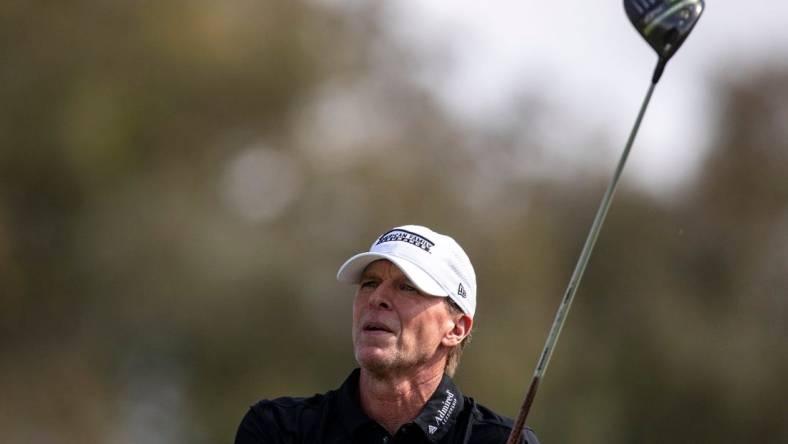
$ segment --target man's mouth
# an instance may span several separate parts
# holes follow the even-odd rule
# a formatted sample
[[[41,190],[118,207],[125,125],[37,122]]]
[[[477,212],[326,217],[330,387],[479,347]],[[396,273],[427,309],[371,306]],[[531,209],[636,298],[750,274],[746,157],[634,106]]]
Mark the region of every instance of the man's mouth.
[[[384,324],[379,322],[370,321],[363,324],[362,330],[366,332],[394,333],[393,329],[390,328]]]

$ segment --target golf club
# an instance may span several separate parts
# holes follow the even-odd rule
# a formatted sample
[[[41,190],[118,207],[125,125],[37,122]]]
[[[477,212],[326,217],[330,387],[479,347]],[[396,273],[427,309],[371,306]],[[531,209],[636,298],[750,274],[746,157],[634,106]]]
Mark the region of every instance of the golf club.
[[[658,59],[651,82],[613,176],[600,204],[580,255],[538,361],[534,374],[521,408],[506,444],[518,444],[529,412],[541,380],[546,370],[583,274],[609,208],[617,185],[635,138],[656,85],[660,79],[667,63],[680,47],[697,22],[705,7],[704,0],[624,0],[624,6],[628,17],[636,29],[656,52]]]

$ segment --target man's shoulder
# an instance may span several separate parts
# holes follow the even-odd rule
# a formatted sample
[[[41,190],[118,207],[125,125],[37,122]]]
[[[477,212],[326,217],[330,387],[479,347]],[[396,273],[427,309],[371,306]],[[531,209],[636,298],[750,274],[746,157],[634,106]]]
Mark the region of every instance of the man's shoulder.
[[[503,442],[508,438],[513,426],[513,419],[499,414],[487,407],[476,402],[471,398],[466,398],[474,408],[471,413],[474,422],[473,441],[478,442]],[[539,444],[532,429],[526,427],[523,436],[528,444]]]
[[[317,394],[307,397],[300,397],[286,396],[269,399],[262,399],[250,407],[252,411],[262,416],[269,416],[274,413],[283,414],[298,414],[305,410],[318,410],[324,408],[329,401],[334,397],[335,393],[333,390],[325,393]]]
[[[250,407],[240,424],[236,436],[235,444],[248,444],[264,442],[268,443],[291,442],[295,436],[301,435],[305,424],[309,424],[317,422],[327,408],[335,392],[328,392],[323,394],[318,394],[308,397],[282,397],[260,400]]]
[[[491,409],[475,401],[471,398],[466,397],[473,406],[473,414],[477,423],[488,424],[492,426],[498,426],[511,429],[513,422],[510,418],[500,415]]]

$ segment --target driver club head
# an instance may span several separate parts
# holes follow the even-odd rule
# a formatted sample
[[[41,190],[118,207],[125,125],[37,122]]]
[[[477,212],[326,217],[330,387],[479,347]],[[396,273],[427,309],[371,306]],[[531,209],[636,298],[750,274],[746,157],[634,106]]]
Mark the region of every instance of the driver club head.
[[[662,63],[666,63],[677,51],[696,24],[704,9],[705,5],[703,0],[624,0],[625,10],[631,22],[637,30],[657,53]]]

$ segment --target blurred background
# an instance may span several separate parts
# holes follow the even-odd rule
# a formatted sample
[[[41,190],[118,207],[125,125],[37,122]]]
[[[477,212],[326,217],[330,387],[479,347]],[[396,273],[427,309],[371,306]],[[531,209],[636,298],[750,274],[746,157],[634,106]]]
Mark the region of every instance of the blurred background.
[[[423,223],[457,238],[475,263],[480,288],[475,335],[456,376],[463,391],[507,417],[515,415],[598,204],[646,89],[656,57],[627,21],[620,2],[492,2],[284,0],[217,2],[208,0],[83,2],[6,1],[0,4],[0,426],[7,443],[230,443],[243,413],[260,398],[311,394],[337,387],[354,365],[350,343],[350,308],[353,289],[334,282],[338,266],[384,231],[399,224]],[[656,94],[529,421],[544,443],[764,442],[788,443],[788,174],[788,7],[765,1],[712,1],[694,33],[668,67]]]

